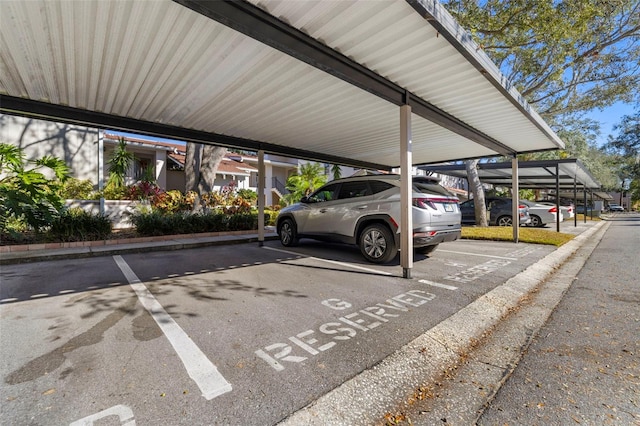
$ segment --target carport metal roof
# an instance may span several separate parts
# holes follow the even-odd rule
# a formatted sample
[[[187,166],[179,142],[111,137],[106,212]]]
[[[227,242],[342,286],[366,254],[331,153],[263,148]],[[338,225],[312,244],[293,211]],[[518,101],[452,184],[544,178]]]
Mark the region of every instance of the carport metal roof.
[[[524,100],[468,35],[436,0],[352,1],[295,1],[257,0],[235,2],[194,0],[120,1],[75,1],[49,0],[31,1],[12,0],[0,2],[0,108],[2,112],[205,143],[243,148],[360,167],[386,169],[400,165],[399,105],[411,105],[412,164],[423,164],[500,154],[505,155],[564,147],[561,140]]]
[[[574,182],[584,188],[592,190],[599,189],[600,185],[579,160],[575,159],[562,159],[560,160],[549,160],[522,162],[518,162],[518,180],[520,189],[547,189],[574,190]],[[512,174],[512,165],[509,161],[499,163],[478,163],[478,171],[480,180],[484,183],[509,187],[513,185]],[[422,167],[423,169],[460,178],[467,178],[467,173],[464,164],[452,164],[448,165],[433,165]],[[556,186],[556,175],[558,179],[558,186]]]

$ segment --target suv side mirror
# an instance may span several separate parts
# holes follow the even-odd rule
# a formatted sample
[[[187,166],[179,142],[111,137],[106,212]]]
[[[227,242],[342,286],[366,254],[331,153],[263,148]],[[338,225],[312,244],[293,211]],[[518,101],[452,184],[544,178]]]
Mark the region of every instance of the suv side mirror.
[[[307,196],[303,196],[300,200],[301,203],[310,203],[311,201]]]

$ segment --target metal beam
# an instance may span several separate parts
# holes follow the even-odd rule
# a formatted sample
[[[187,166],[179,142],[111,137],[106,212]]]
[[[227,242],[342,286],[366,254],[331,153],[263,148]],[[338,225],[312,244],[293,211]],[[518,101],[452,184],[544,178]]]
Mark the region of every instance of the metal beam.
[[[414,113],[468,139],[503,155],[515,154],[514,150],[469,125],[401,87],[297,29],[285,23],[267,12],[248,2],[239,1],[181,0],[172,0],[177,3],[282,52],[392,103],[398,106],[409,105]]]
[[[256,152],[260,150],[270,153],[295,158],[374,170],[392,170],[387,166],[375,163],[365,162],[331,155],[324,153],[310,151],[254,140],[235,137],[214,133],[196,130],[98,112],[15,97],[0,95],[0,112],[8,114],[97,128],[131,132],[150,136],[167,138],[190,142],[243,149]]]

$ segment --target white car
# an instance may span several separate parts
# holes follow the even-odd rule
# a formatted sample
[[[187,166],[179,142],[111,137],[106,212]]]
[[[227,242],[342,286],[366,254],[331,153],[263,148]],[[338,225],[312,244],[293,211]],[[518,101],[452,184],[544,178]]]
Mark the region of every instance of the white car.
[[[527,200],[521,200],[522,203],[528,206],[531,219],[529,226],[536,227],[543,227],[549,224],[556,223],[558,211],[555,205],[551,206],[537,203]],[[565,220],[561,209],[560,214],[560,221]]]
[[[575,215],[575,209],[573,204],[568,204],[570,205],[562,205],[560,206],[562,214],[565,219],[570,219],[574,217]],[[540,204],[550,206],[556,206],[555,202],[549,201],[536,201],[537,204]]]

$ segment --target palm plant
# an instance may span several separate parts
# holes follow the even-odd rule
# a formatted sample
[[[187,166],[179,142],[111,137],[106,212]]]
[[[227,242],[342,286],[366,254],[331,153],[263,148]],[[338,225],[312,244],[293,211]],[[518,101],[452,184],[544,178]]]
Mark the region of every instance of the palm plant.
[[[308,196],[319,187],[326,183],[327,178],[324,174],[324,169],[321,163],[305,163],[300,166],[297,175],[290,176],[287,180],[286,188],[291,192],[283,197],[287,204],[291,204],[297,201],[304,196]]]
[[[109,177],[107,183],[107,188],[114,190],[125,188],[125,176],[135,157],[133,153],[127,151],[125,138],[120,137],[118,140],[118,144],[108,160],[109,170]]]

